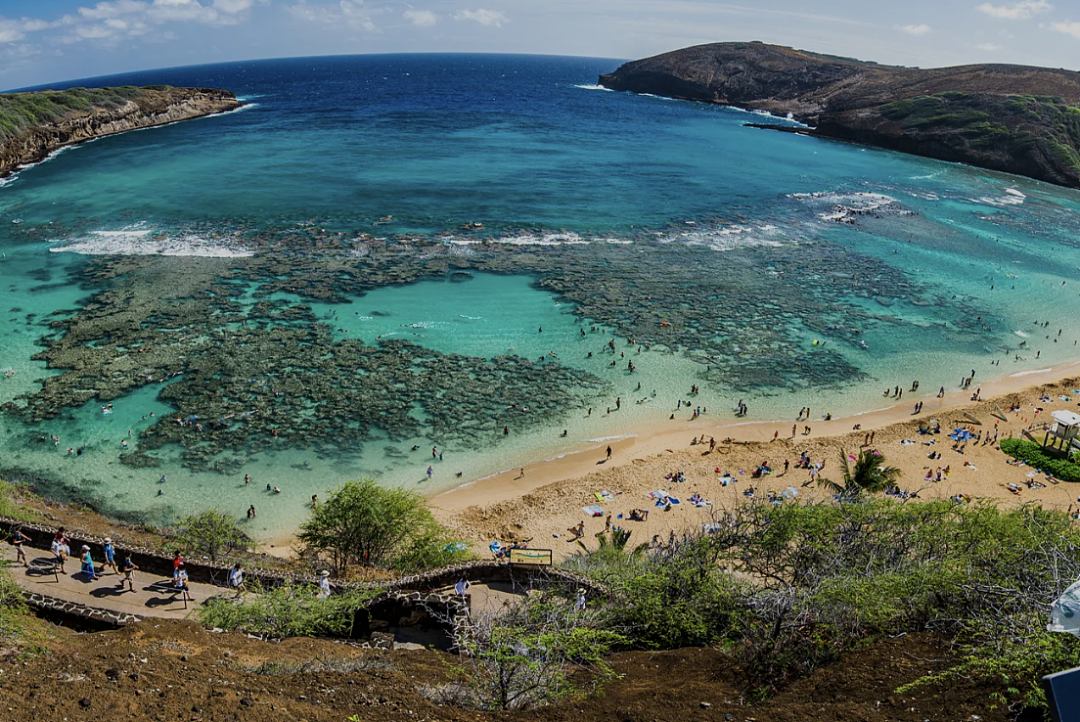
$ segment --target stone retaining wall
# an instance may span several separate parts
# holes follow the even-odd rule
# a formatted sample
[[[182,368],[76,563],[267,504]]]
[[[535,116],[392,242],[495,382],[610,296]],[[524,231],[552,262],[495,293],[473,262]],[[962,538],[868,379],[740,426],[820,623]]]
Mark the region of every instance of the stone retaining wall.
[[[66,601],[49,596],[34,592],[24,591],[23,596],[26,602],[45,616],[50,616],[54,615],[62,619],[71,618],[78,620],[81,625],[88,625],[94,628],[107,629],[117,628],[141,621],[145,618],[139,615],[114,612],[92,607],[79,603]]]

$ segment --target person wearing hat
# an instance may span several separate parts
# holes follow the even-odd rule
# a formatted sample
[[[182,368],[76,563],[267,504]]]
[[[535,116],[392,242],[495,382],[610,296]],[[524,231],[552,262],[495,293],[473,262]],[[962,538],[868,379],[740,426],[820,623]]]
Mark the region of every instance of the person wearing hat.
[[[111,567],[115,575],[119,575],[119,570],[115,561],[115,551],[111,537],[104,537],[104,544],[103,551],[105,559],[104,567]]]
[[[577,596],[575,606],[575,611],[584,611],[586,603],[586,590],[583,588],[579,588],[577,591]]]
[[[90,547],[87,545],[83,545],[81,549],[82,553],[81,562],[83,572],[87,575],[88,579],[92,581],[96,579],[95,567],[92,558]]]
[[[330,573],[326,570],[320,571],[318,598],[323,599],[329,598],[331,594],[331,589],[329,579]]]

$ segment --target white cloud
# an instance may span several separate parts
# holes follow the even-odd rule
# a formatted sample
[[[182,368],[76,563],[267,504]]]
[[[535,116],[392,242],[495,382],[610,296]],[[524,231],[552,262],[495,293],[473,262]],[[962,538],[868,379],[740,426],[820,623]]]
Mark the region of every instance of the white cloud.
[[[924,24],[911,24],[907,25],[897,26],[897,29],[905,33],[916,36],[924,35],[932,32],[933,30],[931,26]]]
[[[296,18],[312,22],[338,27],[344,26],[369,32],[374,32],[378,29],[372,17],[375,12],[366,8],[363,0],[342,0],[335,4],[310,4],[303,0],[298,5],[287,6],[287,10]]]
[[[989,52],[994,52],[1002,49],[1002,46],[994,43],[982,43],[975,46],[977,49]]]
[[[0,43],[9,43],[19,41],[25,37],[27,33],[41,31],[49,28],[51,24],[44,21],[26,18],[10,19],[0,17]]]
[[[1080,22],[1068,21],[1055,21],[1049,26],[1055,31],[1072,36],[1080,40]]]
[[[479,9],[473,10],[467,9],[457,12],[454,16],[454,20],[467,20],[474,21],[482,25],[489,27],[499,27],[510,21],[502,12],[488,9]]]
[[[429,27],[434,26],[437,22],[437,16],[434,12],[426,10],[417,10],[410,8],[403,13],[404,18],[408,20],[414,25],[421,27]]]
[[[1023,0],[1012,5],[993,5],[987,2],[977,6],[978,10],[997,19],[1016,20],[1030,19],[1033,15],[1053,10],[1053,5],[1047,0]]]
[[[173,23],[193,23],[217,27],[241,24],[246,20],[248,12],[261,0],[105,0],[92,6],[79,7],[75,13],[63,16],[56,24],[70,29],[60,38],[61,42],[70,44],[86,40],[92,40],[113,46],[123,39],[146,35],[157,28],[159,35],[170,32],[160,27]]]

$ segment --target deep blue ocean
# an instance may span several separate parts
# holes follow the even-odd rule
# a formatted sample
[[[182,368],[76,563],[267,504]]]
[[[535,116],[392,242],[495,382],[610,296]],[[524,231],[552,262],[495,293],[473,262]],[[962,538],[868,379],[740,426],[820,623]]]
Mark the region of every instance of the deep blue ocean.
[[[476,274],[468,283],[395,283],[340,302],[313,305],[340,338],[403,339],[446,353],[487,359],[502,354],[555,358],[608,384],[606,397],[582,402],[604,410],[617,396],[625,400],[619,413],[585,415],[580,408],[553,415],[547,424],[479,450],[443,444],[448,458],[429,483],[446,487],[667,419],[692,383],[702,387],[698,403],[712,407],[703,431],[731,421],[736,398],[749,398],[756,419],[789,423],[806,404],[839,416],[882,406],[882,388],[917,380],[928,397],[975,368],[983,380],[1074,360],[1080,302],[1080,194],[1033,181],[951,164],[743,126],[758,117],[737,109],[607,91],[594,84],[620,62],[606,59],[490,55],[395,55],[269,60],[150,71],[48,86],[165,85],[228,88],[248,104],[237,112],[97,140],[24,170],[0,188],[0,334],[5,340],[0,353],[0,400],[21,406],[55,370],[34,359],[51,321],[74,312],[102,289],[72,281],[87,262],[105,257],[248,257],[274,252],[264,240],[315,227],[348,239],[426,238],[465,258],[483,241],[533,251],[580,248],[595,269],[607,254],[624,269],[631,253],[645,289],[624,299],[629,325],[660,295],[658,316],[723,320],[714,336],[673,338],[642,356],[634,376],[581,345],[579,323],[594,320],[529,273]],[[121,437],[135,439],[163,413],[182,412],[157,398],[161,387],[148,384],[115,401],[115,412],[104,416],[96,399],[39,424],[9,410],[0,417],[0,470],[116,510],[163,518],[213,502],[240,514],[250,501],[234,477],[189,470],[165,447],[162,468],[139,470],[119,464]],[[412,439],[384,439],[330,458],[297,448],[252,451],[243,468],[284,488],[252,530],[272,535],[296,527],[295,508],[334,482],[370,473],[389,483],[423,484],[426,464],[398,451],[442,442],[423,433]],[[582,276],[581,285],[606,284],[602,269]],[[166,496],[155,495],[163,468],[172,481]],[[56,445],[31,443],[45,433],[62,437]],[[64,453],[70,445],[88,450],[77,461]],[[814,353],[832,358],[813,374]],[[617,337],[617,312],[604,322]],[[747,392],[747,378],[767,379]],[[721,361],[704,368],[703,353]]]

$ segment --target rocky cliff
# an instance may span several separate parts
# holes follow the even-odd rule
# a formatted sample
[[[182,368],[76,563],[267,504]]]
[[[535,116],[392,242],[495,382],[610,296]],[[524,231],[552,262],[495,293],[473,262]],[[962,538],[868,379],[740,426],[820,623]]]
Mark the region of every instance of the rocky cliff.
[[[974,65],[935,69],[893,67],[753,42],[701,45],[625,64],[599,80],[607,88],[765,110],[776,115],[789,115],[814,127],[807,134],[850,141],[1017,174],[1080,189],[1080,72],[1011,65]]]
[[[76,89],[0,95],[0,176],[8,175],[20,166],[39,161],[58,148],[113,134],[205,116],[238,108],[241,104],[230,91],[210,89],[176,88],[158,86],[149,88]]]

